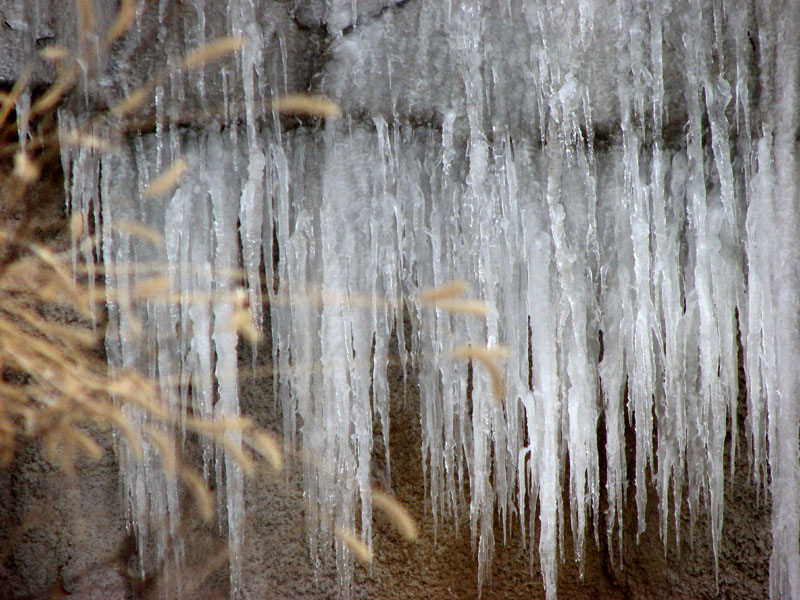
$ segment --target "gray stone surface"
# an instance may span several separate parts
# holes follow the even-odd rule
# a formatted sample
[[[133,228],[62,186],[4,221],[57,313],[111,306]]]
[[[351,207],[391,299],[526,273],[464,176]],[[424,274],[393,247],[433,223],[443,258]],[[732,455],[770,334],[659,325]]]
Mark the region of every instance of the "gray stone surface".
[[[618,55],[626,53],[631,35],[627,23],[621,29],[608,1],[582,3],[583,11],[568,3],[544,18],[533,3],[499,3],[495,6],[478,3],[486,20],[481,47],[470,47],[470,40],[458,38],[464,25],[477,20],[477,15],[453,7],[458,3],[414,0],[256,0],[248,5],[243,34],[260,54],[255,66],[256,114],[270,119],[269,101],[274,94],[317,89],[331,96],[355,119],[376,116],[439,126],[448,112],[456,113],[456,130],[466,131],[464,64],[474,60],[483,94],[485,129],[490,136],[506,132],[531,138],[540,137],[541,107],[556,101],[567,120],[592,121],[599,136],[615,135],[619,132]],[[225,95],[228,99],[227,111],[244,119],[244,92],[239,70],[229,58],[189,74],[176,74],[175,65],[188,50],[230,32],[228,3],[205,2],[203,15],[190,3],[141,1],[135,26],[106,53],[85,53],[87,91],[75,95],[73,101],[100,108],[110,105],[158,74],[173,73],[164,80],[163,101],[150,104],[144,112],[151,120],[155,112],[189,124],[223,116]],[[54,81],[56,69],[36,58],[36,50],[46,45],[64,45],[78,55],[81,42],[75,15],[52,0],[11,0],[0,8],[0,82],[12,83],[29,64],[34,66],[34,80],[42,84]],[[686,119],[684,31],[689,27],[688,1],[670,3],[664,14],[663,68],[666,115],[665,136],[680,136]],[[732,33],[720,38],[723,74],[727,81],[739,81],[741,93],[757,84],[739,66],[753,67],[757,40],[752,33],[756,17],[754,8],[746,21],[736,25],[741,31],[738,47]],[[118,2],[95,2],[95,32],[87,42],[92,49],[113,20]],[[546,46],[555,63],[542,63],[540,51]],[[652,88],[649,72],[639,76],[648,90]],[[728,106],[729,119],[738,109],[733,101]],[[743,65],[736,66],[737,53],[742,55]]]
[[[4,550],[0,564],[0,581],[4,582],[0,597],[13,598],[54,598],[107,586],[114,591],[109,597],[126,598],[129,561],[124,549],[130,547],[118,487],[118,467],[110,452],[98,463],[81,461],[74,476],[69,476],[46,461],[37,446],[28,446],[20,452],[11,466],[3,472],[3,500],[2,523]]]
[[[290,10],[297,22],[307,28],[325,28],[327,32],[334,35],[346,29],[365,23],[379,15],[386,8],[403,3],[407,0],[290,0]]]
[[[617,96],[619,60],[627,51],[634,33],[630,14],[618,20],[611,2],[575,3],[549,4],[551,14],[539,13],[535,3],[509,2],[492,4],[478,2],[475,12],[458,10],[456,2],[429,2],[413,0],[385,10],[353,31],[331,41],[329,60],[325,63],[321,81],[321,89],[341,102],[347,112],[364,116],[380,114],[385,118],[439,124],[448,111],[454,111],[465,129],[464,64],[476,60],[476,73],[483,91],[480,102],[484,107],[486,133],[497,135],[510,131],[512,135],[534,138],[541,134],[540,109],[560,104],[579,121],[591,120],[600,136],[619,133],[620,107]],[[682,34],[688,26],[688,2],[670,2],[664,14],[663,66],[667,137],[680,133],[686,120],[685,77],[685,51]],[[731,34],[719,41],[728,59],[723,66],[726,80],[736,81],[735,44]],[[482,17],[486,17],[481,44],[473,47],[469,39],[460,39],[461,27]],[[746,61],[753,61],[755,48],[748,43],[740,47]],[[652,91],[650,73],[641,73],[642,85]],[[543,48],[551,62],[542,62]],[[699,31],[707,24],[695,23]],[[732,116],[735,102],[729,108]]]
[[[102,38],[114,20],[119,2],[94,2],[94,25],[84,41],[81,35],[74,7],[50,0],[13,0],[0,8],[0,82],[10,86],[30,65],[34,68],[32,81],[41,87],[56,81],[56,69],[36,53],[45,46],[61,46],[69,49],[72,58],[80,59],[83,70],[70,101],[75,110],[97,110],[113,105],[139,86],[157,81],[161,83],[153,102],[148,103],[140,113],[147,117],[156,114],[186,122],[200,122],[209,118],[224,118],[226,107],[231,113],[244,112],[241,70],[230,57],[210,62],[205,68],[182,72],[177,68],[181,58],[194,49],[230,33],[228,22],[237,16],[228,14],[227,3],[208,1],[202,13],[187,3],[146,0],[138,3],[137,17],[132,28],[106,51],[102,51]],[[262,113],[273,95],[306,90],[319,59],[319,33],[304,29],[292,18],[287,4],[270,0],[258,0],[247,5],[253,8],[243,19],[244,27],[240,33],[256,56],[254,63],[256,100]]]
[[[150,573],[154,586],[141,588],[125,530],[115,463],[110,453],[99,463],[83,463],[76,479],[69,482],[58,470],[44,462],[36,449],[28,448],[0,478],[0,542],[10,550],[0,563],[0,581],[6,582],[0,598],[73,598],[83,600],[147,598],[156,596],[162,573]],[[700,516],[692,537],[684,519],[679,549],[671,535],[666,555],[658,531],[657,503],[651,490],[647,529],[637,545],[632,487],[629,498],[622,565],[612,562],[601,536],[602,549],[588,541],[585,574],[581,582],[576,565],[569,557],[559,570],[559,598],[678,599],[723,598],[747,600],[765,597],[770,538],[768,507],[758,501],[747,474],[746,461],[741,459],[725,505],[725,532],[719,564],[720,596],[716,593],[713,558],[705,514]],[[376,516],[375,561],[372,571],[356,567],[353,598],[462,600],[476,597],[477,569],[464,522],[457,532],[452,521],[444,521],[435,537],[426,501],[420,464],[418,401],[412,378],[409,396],[403,401],[402,373],[395,367],[390,378],[393,393],[391,437],[394,491],[421,524],[421,540],[410,546],[398,538],[391,524]],[[304,505],[299,478],[276,479],[265,470],[246,484],[247,519],[243,573],[250,598],[322,600],[336,597],[337,584],[334,570],[325,566],[314,567],[309,560],[303,524]],[[187,598],[224,598],[228,594],[224,542],[216,528],[202,524],[191,509],[186,511],[184,591]],[[483,599],[545,598],[537,566],[530,575],[527,550],[521,548],[518,532],[513,530],[506,544],[499,543]],[[274,408],[271,380],[246,377],[253,363],[246,347],[241,356],[243,410],[271,431],[280,432],[280,417]],[[565,531],[565,556],[571,557],[570,532]],[[259,348],[260,361],[270,356],[268,344]]]
[[[254,1],[257,20],[252,29],[263,52],[256,91],[264,115],[270,95],[315,87],[337,99],[352,117],[367,119],[375,115],[438,127],[449,110],[459,114],[457,126],[466,131],[459,60],[448,41],[450,18],[443,2],[364,0],[352,4],[349,0],[299,0],[280,2]],[[74,481],[44,462],[37,448],[26,448],[0,476],[0,598],[127,598],[151,593],[138,587],[127,535],[116,464],[110,451],[100,463],[83,463]],[[475,598],[477,571],[466,528],[446,522],[435,537],[421,474],[418,398],[411,380],[409,398],[402,399],[403,384],[396,371],[393,376],[392,443],[394,489],[422,525],[422,541],[411,547],[397,539],[387,523],[376,520],[376,563],[371,573],[357,567],[355,598]],[[570,558],[560,570],[560,598],[717,598],[713,557],[704,514],[693,534],[683,522],[680,549],[670,537],[666,555],[658,534],[656,504],[651,494],[647,531],[636,544],[634,494],[630,491],[623,565],[612,564],[601,533],[601,549],[589,544],[584,582]],[[294,476],[287,482],[264,475],[248,483],[244,576],[252,598],[330,599],[337,589],[335,574],[328,566],[315,567],[308,560],[300,482]],[[227,33],[225,3],[207,0],[203,36],[199,36],[197,14],[185,4],[173,1],[160,19],[157,0],[147,0],[135,32],[118,42],[87,82],[91,106],[108,106],[186,52],[186,38],[199,43]],[[725,535],[718,569],[722,598],[765,598],[770,544],[769,513],[747,476],[747,460],[741,459],[734,479],[726,484]],[[63,15],[63,4],[55,0],[6,0],[0,8],[0,83],[12,84],[42,45],[61,44],[76,48],[75,20]],[[506,54],[497,63],[506,96],[490,98],[507,123],[530,136],[539,136],[528,47],[542,43],[513,5],[511,16],[499,8],[488,24],[511,48],[482,48],[484,53]],[[186,584],[189,598],[222,598],[228,592],[225,565],[216,560],[225,547],[218,532],[186,514]],[[619,115],[610,65],[616,43],[605,19],[597,19],[596,43],[564,57],[587,71],[597,129],[611,131],[618,127]],[[484,598],[545,597],[537,567],[529,573],[528,554],[514,532],[505,546],[499,544]],[[159,109],[191,125],[218,113],[223,99],[221,70],[208,68],[201,85],[198,75],[171,80],[168,98],[183,88],[184,100],[180,105],[167,102]],[[271,380],[248,380],[249,355],[242,353],[242,406],[266,428],[280,432],[280,416],[276,413]],[[665,68],[667,104],[671,121],[679,134],[684,116],[679,27],[667,29]],[[579,25],[565,16],[546,35],[566,43]],[[112,19],[114,3],[96,2],[98,31]],[[55,69],[38,62],[33,81],[44,84],[55,80]],[[231,62],[226,84],[241,101],[241,80]],[[682,18],[678,10],[668,17],[674,25]],[[268,344],[259,350],[262,358],[271,356]],[[86,97],[78,93],[69,101],[80,104]],[[490,94],[500,90],[487,83]]]
[[[0,6],[0,82],[10,83],[18,79],[33,58],[33,54],[37,48],[53,43],[56,37],[57,29],[51,0],[9,0]],[[56,72],[40,62],[34,73],[34,81],[52,81]]]

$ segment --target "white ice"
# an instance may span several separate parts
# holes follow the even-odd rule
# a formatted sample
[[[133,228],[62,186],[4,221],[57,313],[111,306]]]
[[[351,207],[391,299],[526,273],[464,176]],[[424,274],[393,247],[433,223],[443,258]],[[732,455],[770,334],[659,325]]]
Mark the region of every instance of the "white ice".
[[[790,34],[796,8],[760,31],[766,54],[760,77],[774,88],[776,116],[760,115],[747,86],[760,75],[749,71],[746,9],[696,0],[646,4],[620,0],[601,14],[592,3],[507,2],[495,9],[474,0],[445,3],[409,3],[333,39],[320,86],[349,110],[371,117],[285,131],[259,117],[270,92],[261,46],[271,33],[259,30],[248,2],[230,4],[228,28],[248,40],[239,59],[245,124],[221,123],[197,133],[180,133],[160,125],[118,158],[66,146],[62,153],[70,209],[103,231],[101,248],[80,258],[106,263],[110,319],[107,340],[110,365],[186,382],[167,401],[211,418],[238,415],[236,336],[227,326],[231,304],[188,302],[191,295],[234,291],[222,272],[242,264],[256,325],[271,327],[276,401],[283,413],[286,448],[318,460],[301,462],[311,554],[336,564],[345,597],[352,582],[352,557],[333,532],[340,526],[358,530],[367,546],[372,543],[371,483],[374,476],[391,487],[390,392],[386,372],[394,355],[403,369],[417,369],[424,474],[436,531],[466,520],[479,564],[478,589],[488,583],[494,546],[518,526],[541,570],[548,599],[555,597],[567,518],[581,568],[589,530],[597,531],[601,497],[606,499],[606,532],[614,560],[621,555],[625,499],[632,478],[638,533],[644,530],[649,487],[657,493],[664,545],[686,509],[693,524],[705,504],[716,558],[724,530],[724,480],[732,477],[737,444],[739,344],[747,380],[747,439],[754,480],[771,491],[773,506],[772,598],[800,594],[796,391],[799,344],[796,203],[797,60]],[[122,468],[134,526],[142,543],[154,536],[159,554],[177,541],[177,496],[150,449],[143,464],[123,453]],[[205,473],[225,485],[233,596],[247,591],[242,573],[243,477],[232,457],[206,444]],[[131,290],[147,273],[119,265],[165,262],[171,285],[186,301],[169,307],[151,303],[130,313]],[[457,314],[418,301],[419,291],[457,278],[469,281],[469,293],[489,305],[486,317]],[[452,358],[450,350],[465,343],[505,347],[504,399],[493,398],[487,370]],[[140,200],[139,191],[179,154],[188,158],[192,175],[159,203]],[[165,236],[161,249],[114,227],[124,221],[138,221]],[[337,2],[329,10],[333,28],[356,24],[355,3]],[[376,475],[372,458],[374,422],[380,422],[386,470]],[[386,41],[409,21],[417,24],[418,36]],[[627,437],[634,439],[634,468],[627,470]],[[686,125],[678,136],[665,127],[676,118]],[[76,125],[67,113],[60,116],[62,132]],[[404,308],[413,333],[404,336]]]

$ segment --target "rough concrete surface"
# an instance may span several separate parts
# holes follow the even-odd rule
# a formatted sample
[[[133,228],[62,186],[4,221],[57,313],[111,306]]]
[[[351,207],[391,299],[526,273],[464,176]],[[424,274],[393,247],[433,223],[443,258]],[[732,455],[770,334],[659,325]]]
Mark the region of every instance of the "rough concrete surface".
[[[0,535],[7,554],[0,565],[0,581],[6,581],[0,598],[68,598],[84,599],[149,597],[158,587],[143,588],[138,580],[131,540],[126,534],[117,481],[117,467],[110,451],[100,463],[83,463],[73,480],[45,462],[37,449],[29,446],[1,476]],[[740,599],[765,598],[770,539],[769,512],[762,497],[760,503],[749,480],[746,462],[741,460],[726,500],[724,534],[719,563],[719,594],[715,587],[714,563],[705,515],[700,515],[691,537],[687,517],[682,524],[680,550],[670,534],[666,554],[658,532],[658,516],[652,491],[648,508],[648,528],[636,544],[634,491],[630,489],[622,566],[613,562],[601,533],[599,550],[589,535],[583,581],[572,557],[569,531],[565,535],[565,562],[559,566],[559,597],[624,599],[713,598]],[[452,599],[477,598],[477,565],[469,543],[468,524],[462,521],[457,532],[451,519],[440,524],[435,536],[422,480],[418,407],[413,378],[409,383],[407,398],[403,398],[402,372],[392,372],[393,396],[391,442],[393,461],[393,490],[421,525],[421,539],[415,546],[404,543],[381,515],[376,516],[375,559],[372,571],[357,566],[352,597],[393,599],[432,598]],[[280,481],[265,471],[246,484],[247,521],[243,570],[249,598],[324,599],[337,596],[336,574],[328,564],[315,569],[308,558],[299,478]],[[204,525],[189,507],[185,514],[185,589],[189,598],[223,598],[228,594],[224,539],[215,528]],[[536,562],[530,565],[528,550],[522,549],[518,530],[512,529],[505,544],[498,542],[490,580],[481,597],[488,599],[545,598]],[[247,347],[242,347],[242,409],[269,430],[280,432],[280,416],[275,410],[270,379],[247,379],[252,364]],[[258,349],[262,361],[272,355],[267,344]]]
[[[433,2],[375,0],[349,1],[262,1],[255,2],[264,44],[262,93],[319,88],[338,99],[347,111],[357,115],[384,114],[437,126],[455,98],[454,58],[443,51],[446,26]],[[99,463],[82,462],[73,478],[47,463],[35,445],[21,449],[10,466],[0,470],[0,599],[125,599],[155,595],[161,573],[148,573],[149,586],[141,584],[118,483],[118,467],[106,438],[107,453]],[[736,473],[726,484],[725,518],[717,578],[706,514],[699,514],[692,533],[685,510],[677,548],[671,522],[666,547],[659,536],[655,493],[650,493],[646,530],[637,544],[634,493],[629,491],[622,559],[608,549],[602,522],[597,547],[590,529],[582,581],[573,558],[569,531],[564,534],[564,560],[559,567],[559,598],[710,598],[749,599],[766,597],[770,546],[769,497],[753,488],[741,444]],[[405,387],[400,371],[392,371],[391,453],[393,490],[421,525],[421,540],[413,546],[403,542],[381,515],[376,516],[375,559],[372,570],[356,567],[353,598],[458,599],[477,598],[477,562],[470,545],[468,523],[445,520],[435,533],[422,478],[418,398],[412,373]],[[329,566],[309,563],[299,476],[292,473],[286,482],[264,473],[246,483],[247,523],[243,566],[248,598],[320,600],[337,596],[336,572]],[[165,55],[179,56],[197,17],[185,3],[173,2],[160,22],[155,0],[148,0],[135,34],[116,43],[88,87],[93,105],[105,106],[143,82],[164,63]],[[51,43],[70,45],[75,40],[75,21],[57,18],[61,3],[48,0],[9,0],[0,7],[0,81],[10,85],[21,74],[36,49]],[[184,598],[222,598],[228,595],[224,537],[214,526],[204,525],[189,507],[184,516],[185,537]],[[498,542],[490,580],[483,590],[483,599],[545,598],[538,566],[521,543],[516,519],[504,543],[501,529],[494,533]],[[240,360],[242,410],[270,431],[281,433],[281,421],[270,378],[250,378],[251,352],[244,346]],[[221,101],[220,70],[207,69],[206,97],[196,95],[196,79],[186,86],[186,99],[175,114],[207,109]],[[667,94],[674,106],[669,115],[678,123],[682,114],[677,61],[666,60]],[[208,1],[206,40],[226,33],[224,3]],[[600,103],[594,117],[601,128],[616,122],[616,106]],[[63,206],[63,189],[56,176],[48,195],[56,212]],[[41,63],[34,71],[34,82],[52,83],[56,71]],[[97,2],[99,26],[110,21],[116,3]],[[507,105],[525,105],[525,85],[511,87]],[[585,52],[603,61],[611,50],[600,45]],[[259,361],[268,361],[271,351],[268,338],[258,350]],[[412,55],[412,65],[390,65],[402,58],[398,47]],[[236,69],[228,69],[232,90],[241,86]],[[281,55],[293,57],[284,73],[278,67]],[[420,21],[435,20],[421,29],[427,37],[416,37]],[[495,27],[515,26],[498,16]],[[519,27],[519,44],[528,42],[527,34]],[[520,111],[519,121],[537,118]],[[675,48],[680,41],[669,38],[666,46]],[[427,44],[427,53],[409,50]],[[509,78],[519,66],[510,61]]]

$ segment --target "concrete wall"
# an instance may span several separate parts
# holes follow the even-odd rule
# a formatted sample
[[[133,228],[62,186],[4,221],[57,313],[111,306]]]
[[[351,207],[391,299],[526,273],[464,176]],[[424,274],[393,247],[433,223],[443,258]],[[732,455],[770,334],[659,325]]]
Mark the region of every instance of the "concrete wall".
[[[419,0],[362,0],[353,14],[351,1],[255,1],[263,45],[262,102],[273,92],[318,89],[333,96],[356,120],[378,115],[438,129],[447,110],[460,111],[461,93],[455,72],[457,60],[444,42],[448,24],[434,8]],[[126,528],[116,464],[111,450],[101,462],[82,464],[73,479],[44,462],[37,447],[24,448],[0,476],[0,598],[142,598],[157,591],[162,573],[156,569],[143,584],[138,574],[135,549]],[[566,535],[565,562],[558,571],[560,598],[766,598],[770,546],[769,509],[749,480],[747,462],[742,455],[734,478],[726,483],[725,532],[719,563],[719,596],[706,517],[701,515],[693,531],[682,522],[680,549],[671,536],[665,549],[659,537],[655,495],[650,496],[647,532],[636,542],[633,491],[629,496],[622,563],[612,560],[603,531],[588,547],[584,578],[580,579]],[[418,397],[412,376],[405,399],[400,372],[392,372],[393,392],[391,444],[394,490],[422,526],[421,541],[412,547],[401,542],[388,524],[377,517],[376,558],[372,572],[356,567],[355,598],[476,598],[477,569],[465,524],[444,523],[435,536],[422,480]],[[336,575],[328,566],[313,567],[308,558],[299,478],[283,482],[264,475],[248,481],[244,576],[252,598],[331,598],[337,591]],[[187,3],[168,2],[160,23],[158,2],[147,0],[135,32],[116,43],[87,80],[86,91],[66,100],[74,108],[98,111],[143,82],[163,63],[165,54],[181,55],[199,17]],[[52,43],[77,47],[76,23],[63,3],[47,0],[11,0],[0,5],[0,82],[10,86],[20,75],[38,48]],[[185,516],[185,597],[220,598],[228,592],[223,536],[213,527],[205,526],[189,511]],[[484,598],[544,598],[537,564],[531,564],[515,530],[499,545]],[[184,103],[166,106],[167,115],[198,128],[218,111],[222,99],[220,69],[206,68],[206,96],[198,95],[195,80],[188,81]],[[281,418],[274,407],[271,380],[248,380],[249,349],[242,349],[242,408],[267,428],[280,434]],[[665,73],[672,142],[679,143],[684,115],[679,59],[670,56],[679,46],[678,29],[667,29]],[[611,93],[614,81],[591,81],[598,135],[619,129],[619,108]],[[614,46],[598,1],[596,45],[575,56],[610,62]],[[207,40],[227,32],[224,3],[208,1],[205,15]],[[529,41],[525,24],[506,20],[499,9],[488,21],[521,45]],[[528,136],[539,136],[538,121],[521,110],[507,119]],[[41,87],[55,80],[55,68],[37,62],[32,81]],[[97,29],[101,32],[114,16],[113,3],[97,3]],[[525,80],[508,88],[507,106],[525,105]],[[62,189],[56,179],[47,192],[54,210],[62,210]],[[229,63],[229,90],[240,90],[239,76]],[[258,356],[272,356],[267,339]],[[455,127],[467,128],[460,116]]]

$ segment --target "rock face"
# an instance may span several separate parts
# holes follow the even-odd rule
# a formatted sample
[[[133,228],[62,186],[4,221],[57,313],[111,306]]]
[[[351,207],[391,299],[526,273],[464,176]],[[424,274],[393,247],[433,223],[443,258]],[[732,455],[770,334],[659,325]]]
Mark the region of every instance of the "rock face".
[[[181,3],[140,1],[134,29],[96,59],[101,64],[89,66],[88,97],[93,107],[108,106],[167,67],[173,69],[163,109],[167,115],[191,120],[222,105],[224,89],[233,108],[243,112],[244,96],[240,71],[229,64],[213,65],[184,77],[173,72],[178,61],[188,50],[234,30],[246,36],[255,52],[256,92],[262,114],[271,95],[313,89],[329,94],[350,114],[412,121],[438,127],[448,112],[456,112],[462,132],[467,132],[463,67],[469,54],[479,70],[476,81],[484,84],[483,117],[487,135],[501,135],[504,130],[533,138],[543,135],[540,122],[544,103],[559,102],[564,120],[575,119],[578,124],[591,123],[598,135],[618,135],[621,119],[617,92],[620,55],[630,42],[620,38],[629,24],[620,3],[582,2],[578,11],[568,6],[544,11],[539,3],[511,3],[490,9],[477,2],[474,7],[456,2],[429,3],[413,0],[257,1],[227,6],[209,2]],[[77,50],[82,42],[75,19],[60,18],[59,7],[48,0],[13,1],[2,9],[0,81],[14,82],[29,64],[35,64],[33,81],[46,85],[55,81],[56,69],[36,58],[35,51],[54,44]],[[664,7],[661,46],[662,81],[635,62],[650,56],[624,58],[644,86],[662,86],[666,135],[679,135],[688,118],[686,112],[683,28],[692,17],[691,1],[677,0]],[[755,8],[731,15],[717,42],[722,59],[707,76],[734,84],[718,93],[736,96],[728,112],[741,111],[756,86],[757,29]],[[468,39],[452,43],[459,26],[468,21],[480,22],[484,46],[470,49]],[[110,2],[94,6],[93,32],[105,32],[114,19],[117,5]],[[633,14],[630,25],[640,28],[646,21],[646,14]],[[479,65],[492,65],[485,73]]]
[[[629,165],[648,171],[653,148],[665,148],[673,196],[684,198],[686,185],[708,186],[709,207],[724,206],[719,189],[729,167],[737,190],[751,185],[741,172],[751,150],[743,132],[759,130],[768,120],[759,62],[774,45],[770,2],[724,14],[721,3],[676,0],[655,17],[634,2],[585,0],[548,7],[546,2],[475,2],[403,0],[280,0],[176,2],[140,1],[133,28],[94,59],[63,106],[78,120],[112,106],[131,91],[157,78],[152,103],[139,112],[122,159],[66,153],[65,165],[92,159],[104,178],[80,189],[76,173],[66,174],[72,210],[87,212],[112,195],[136,194],[177,149],[202,160],[227,155],[225,167],[192,163],[198,183],[220,170],[243,185],[228,188],[233,201],[245,197],[255,148],[265,152],[268,174],[260,192],[276,201],[268,229],[249,230],[247,209],[236,209],[232,232],[246,262],[248,250],[267,264],[269,294],[317,267],[330,277],[330,263],[353,279],[377,233],[347,226],[375,214],[379,154],[385,151],[382,194],[401,217],[400,188],[418,190],[421,206],[439,184],[446,191],[427,204],[417,223],[431,223],[438,208],[464,202],[464,213],[443,221],[455,240],[474,221],[476,239],[501,218],[481,222],[480,190],[507,182],[544,197],[552,180],[496,169],[489,177],[485,164],[513,166],[503,152],[536,171],[557,147],[591,147],[591,153],[568,156],[577,171],[589,159],[623,176],[595,173],[608,198],[615,182],[640,176]],[[688,511],[679,499],[677,519],[658,505],[673,501],[654,475],[656,460],[643,466],[637,432],[645,417],[631,409],[614,431],[626,444],[614,456],[606,447],[605,387],[597,383],[589,405],[598,450],[588,452],[586,507],[598,501],[597,521],[588,520],[583,566],[573,559],[578,512],[571,512],[570,476],[580,464],[566,461],[567,434],[557,459],[560,545],[557,591],[560,598],[767,598],[771,546],[769,496],[753,483],[747,449],[740,443],[722,482],[698,466],[695,479],[679,477],[690,497],[704,496]],[[340,506],[361,497],[358,486],[388,482],[384,439],[390,444],[392,489],[420,524],[421,542],[408,546],[380,514],[374,519],[373,568],[353,568],[351,593],[354,598],[477,598],[480,578],[483,598],[545,598],[546,581],[521,538],[517,513],[506,532],[500,514],[506,508],[492,491],[481,505],[481,540],[494,536],[494,556],[483,573],[476,562],[476,536],[470,537],[470,502],[479,492],[467,490],[457,522],[450,505],[432,506],[428,491],[438,458],[423,437],[435,416],[419,418],[443,368],[420,365],[420,350],[413,366],[394,356],[386,370],[388,415],[379,414],[371,369],[362,396],[373,424],[366,458],[336,481],[345,490],[326,506],[324,497],[310,500],[321,514],[341,515]],[[175,589],[167,559],[147,565],[143,578],[126,518],[137,511],[109,444],[105,459],[81,465],[73,481],[45,463],[36,448],[26,448],[0,477],[0,582],[0,598],[135,598]],[[309,550],[309,493],[322,495],[325,472],[297,464],[285,480],[262,474],[245,482],[240,564],[242,587],[251,598],[331,598],[339,594],[341,571]],[[56,66],[34,58],[41,47],[60,44],[75,52],[96,42],[115,19],[117,3],[96,1],[91,35],[81,36],[77,19],[56,1],[11,0],[0,7],[0,83],[10,87],[30,65],[37,92],[58,79]],[[264,341],[255,351],[239,341],[238,406],[267,430],[304,439],[316,414],[270,377],[273,356],[284,355],[297,315],[265,316]],[[183,556],[181,575],[184,598],[220,598],[229,595],[228,534],[200,522],[183,492],[180,535],[167,541],[166,554]],[[323,125],[293,117],[274,122],[272,98],[309,89],[337,100],[345,114],[345,125]],[[181,221],[168,209],[119,201],[113,217],[132,216],[176,239],[192,239],[194,220]],[[313,202],[343,183],[337,175],[351,167],[353,187],[370,201],[332,211],[343,225],[328,237],[319,233],[324,216]],[[241,56],[180,72],[180,59],[191,49],[230,32],[246,39]],[[719,454],[750,434],[744,380],[723,410]],[[585,319],[604,339],[587,345],[593,378],[614,348],[608,322],[593,314]],[[694,266],[691,215],[676,215],[676,259]],[[577,200],[561,214],[579,254],[592,243],[579,231],[588,217]],[[396,318],[404,321],[409,348],[443,352],[420,338],[422,316],[412,309]],[[723,535],[715,550],[709,513],[721,483],[725,496]],[[667,416],[650,406],[651,434],[668,436]],[[610,459],[629,479],[611,500]],[[468,254],[473,247],[447,241],[430,256]],[[137,252],[138,246],[108,234],[105,251]],[[207,132],[224,131],[222,150],[204,153]],[[708,182],[695,182],[696,170],[680,180],[698,158],[708,163]],[[541,534],[540,503],[521,511]],[[730,339],[728,346],[739,369],[727,374],[737,379],[746,358]],[[576,263],[575,272],[596,272],[598,288],[602,269],[589,261]],[[469,386],[487,386],[477,366],[469,369]],[[348,243],[361,250],[350,260],[334,261]],[[594,235],[613,240],[618,222],[598,218],[610,228]],[[666,369],[657,368],[653,394],[662,394]],[[711,147],[729,133],[717,130],[721,122],[730,130],[730,148]],[[109,361],[124,353],[121,341],[110,340]],[[726,232],[721,207],[707,221]],[[565,183],[556,195],[582,194],[580,186]],[[574,326],[574,313],[563,312],[559,330]],[[309,314],[322,332],[330,314]],[[63,186],[58,182],[50,195],[63,207]],[[494,276],[483,262],[475,267],[476,278]],[[570,271],[554,261],[552,269],[563,282]],[[370,336],[365,353],[371,359],[380,341]],[[526,359],[523,387],[534,403]],[[287,149],[286,156],[268,150],[274,138]],[[646,530],[636,522],[646,495]],[[202,450],[188,440],[187,454],[199,460]],[[667,540],[660,538],[658,524],[669,517]],[[703,46],[695,39],[716,32],[715,43]],[[307,354],[331,372],[325,354]],[[335,381],[355,394],[355,378]],[[336,439],[337,456],[355,442]],[[694,286],[693,275],[682,275],[680,288]],[[162,205],[178,207],[180,190]],[[626,224],[627,239],[636,238],[636,224]],[[539,218],[535,205],[518,217]],[[302,341],[313,349],[323,333]],[[725,434],[726,409],[735,435]],[[700,321],[684,320],[682,328],[699,328]],[[217,502],[227,504],[221,478]],[[703,116],[691,111],[702,95]],[[277,209],[285,185],[285,214]],[[519,445],[531,444],[530,426]],[[558,210],[541,218],[557,223]],[[734,168],[718,157],[734,155]],[[113,166],[126,172],[112,181]],[[539,547],[532,531],[525,543]],[[744,206],[736,224],[744,229]]]

